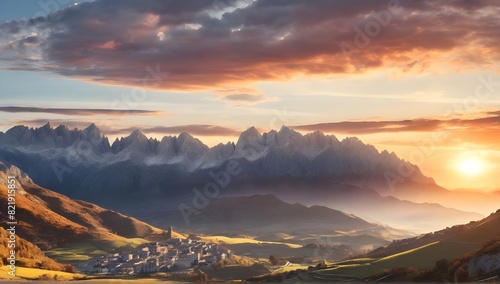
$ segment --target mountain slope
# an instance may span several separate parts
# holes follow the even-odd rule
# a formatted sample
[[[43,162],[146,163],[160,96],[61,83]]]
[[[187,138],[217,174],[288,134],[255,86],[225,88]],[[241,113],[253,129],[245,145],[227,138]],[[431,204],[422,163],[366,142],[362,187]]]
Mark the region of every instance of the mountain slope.
[[[65,270],[65,266],[46,256],[40,249],[40,248],[28,241],[20,237],[16,237],[16,264],[19,266],[33,268],[40,268],[44,269],[64,271]],[[9,255],[10,248],[8,248],[9,232],[2,227],[0,227],[0,264],[3,265],[8,263],[7,259]]]
[[[484,216],[476,213],[460,211],[452,208],[448,208],[436,203],[418,203],[400,199],[390,196],[382,196],[378,193],[370,189],[348,184],[295,181],[284,181],[286,182],[272,184],[266,183],[241,185],[242,188],[246,186],[246,192],[273,192],[280,198],[288,202],[296,202],[300,201],[307,205],[321,205],[347,212],[353,213],[367,220],[378,220],[390,225],[405,228],[419,232],[433,230],[437,230],[444,227],[479,219]],[[323,189],[322,190],[306,196],[309,187],[315,187]],[[227,191],[238,191],[238,188],[232,188]]]
[[[335,279],[342,276],[348,276],[359,279],[368,278],[372,281],[378,279],[390,282],[439,282],[456,281],[457,271],[461,274],[460,282],[479,279],[499,272],[499,253],[498,238],[500,234],[500,209],[486,218],[468,224],[460,225],[412,238],[393,241],[391,244],[374,250],[359,257],[335,264],[327,269],[317,271],[313,274],[324,279]]]
[[[356,216],[322,206],[315,206],[307,207],[299,203],[291,204],[284,202],[273,195],[255,195],[247,197],[227,197],[214,200],[203,210],[201,215],[197,219],[193,220],[196,223],[201,224],[206,222],[212,225],[218,224],[229,225],[244,227],[261,227],[272,226],[284,223],[318,223],[336,230],[346,230],[366,229],[376,227],[382,228],[382,226],[372,224]]]
[[[138,220],[113,211],[102,208],[93,204],[81,201],[76,201],[58,193],[39,187],[17,168],[0,162],[0,202],[7,203],[6,174],[18,177],[17,191],[15,196],[16,204],[16,212],[15,216],[18,221],[17,235],[26,239],[45,249],[70,242],[81,242],[89,240],[122,240],[126,238],[138,237],[142,238],[154,234],[161,233],[162,231]],[[0,222],[5,225],[5,219]]]
[[[388,244],[389,240],[415,235],[413,233],[378,224],[368,222],[354,215],[346,213],[323,206],[314,206],[308,207],[297,203],[293,204],[287,203],[272,195],[262,195],[224,197],[211,200],[207,205],[196,213],[192,214],[188,211],[184,211],[184,216],[179,209],[159,214],[146,210],[140,213],[141,218],[153,223],[165,226],[169,224],[188,231],[210,234],[231,234],[250,235],[260,240],[271,241],[282,241],[284,237],[289,241],[302,244],[325,242],[317,236],[324,236],[332,244],[346,244],[351,246],[372,248]]]
[[[442,242],[460,244],[471,244],[474,248],[478,249],[485,243],[500,236],[500,210],[481,220],[462,225],[458,225],[438,231],[413,238],[406,239],[395,241],[389,245],[375,250],[367,254],[366,257],[382,257],[409,250],[436,242]]]

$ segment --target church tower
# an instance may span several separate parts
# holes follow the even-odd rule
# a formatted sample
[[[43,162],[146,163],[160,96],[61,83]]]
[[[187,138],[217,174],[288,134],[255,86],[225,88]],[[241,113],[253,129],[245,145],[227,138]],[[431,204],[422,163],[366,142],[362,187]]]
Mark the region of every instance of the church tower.
[[[171,225],[168,229],[167,235],[167,239],[172,239],[173,229],[173,228]]]

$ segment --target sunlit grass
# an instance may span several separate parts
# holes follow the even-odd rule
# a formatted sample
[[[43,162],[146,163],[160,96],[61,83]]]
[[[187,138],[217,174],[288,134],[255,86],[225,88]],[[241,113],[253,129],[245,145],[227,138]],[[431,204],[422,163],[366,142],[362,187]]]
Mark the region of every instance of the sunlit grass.
[[[299,264],[293,263],[290,265],[285,267],[278,270],[278,272],[285,272],[294,271],[300,269],[308,270],[309,265],[303,264]]]
[[[374,263],[383,262],[388,263],[392,260],[398,259],[399,260],[403,257],[409,254],[413,254],[412,257],[413,260],[414,258],[414,253],[420,250],[422,250],[429,247],[434,246],[440,243],[439,241],[435,241],[437,242],[430,243],[420,247],[413,249],[405,251],[385,257],[379,259],[373,262]]]
[[[235,244],[243,244],[247,243],[252,244],[272,244],[285,245],[291,248],[300,248],[303,246],[302,245],[290,243],[282,242],[280,242],[262,241],[249,238],[234,238],[223,236],[200,236],[200,237],[203,241],[211,243],[226,244],[234,245]]]
[[[338,265],[344,265],[359,264],[363,264],[370,263],[379,259],[375,258],[356,258],[358,259],[353,259],[340,262],[336,263]]]
[[[74,273],[76,274],[71,273],[56,271],[40,269],[32,268],[16,267],[15,273],[16,277],[13,277],[8,274],[9,270],[10,270],[8,266],[0,266],[0,273],[1,277],[0,278],[12,280],[20,279],[24,278],[25,279],[36,279],[43,275],[47,275],[53,279],[56,274],[58,279],[63,280],[70,280],[82,278],[86,275]]]
[[[125,241],[120,240],[116,241],[93,241],[82,243],[68,244],[62,247],[56,248],[45,252],[46,255],[60,262],[68,262],[85,261],[95,256],[104,255],[114,251],[125,251],[134,249],[141,244],[148,242],[147,240],[139,238],[132,238]]]
[[[466,253],[474,249],[478,245],[473,243],[443,242],[438,241],[413,249],[378,259],[363,258],[350,260],[344,262],[338,263],[332,268],[320,271],[319,274],[329,275],[333,274],[344,275],[348,275],[360,278],[364,278],[374,274],[382,272],[386,269],[393,267],[410,267],[420,269],[431,269],[435,267],[436,261],[444,258],[451,260],[461,256]]]

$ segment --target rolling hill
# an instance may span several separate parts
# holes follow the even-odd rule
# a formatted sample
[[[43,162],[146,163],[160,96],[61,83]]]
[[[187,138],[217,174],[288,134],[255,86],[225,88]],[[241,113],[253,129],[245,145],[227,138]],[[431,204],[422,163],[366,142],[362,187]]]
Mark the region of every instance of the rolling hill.
[[[377,280],[381,282],[431,282],[435,283],[484,282],[489,283],[493,282],[500,277],[500,237],[488,241],[478,250],[471,253],[467,253],[451,261],[444,259],[437,261],[432,269],[427,268],[423,269],[415,269],[415,267],[403,267],[399,264],[379,273],[367,277],[364,281],[372,281]]]
[[[329,268],[316,272],[318,276],[327,279],[334,279],[340,275],[347,275],[359,279],[363,279],[370,276],[371,280],[394,274],[400,274],[405,276],[398,281],[412,281],[416,279],[403,278],[411,274],[415,277],[427,277],[426,280],[433,281],[442,281],[442,277],[438,279],[430,271],[436,268],[436,262],[446,259],[445,263],[450,263],[450,268],[454,267],[454,274],[459,267],[471,270],[463,273],[473,275],[483,275],[490,262],[497,263],[498,255],[491,256],[492,252],[498,252],[498,238],[500,234],[500,209],[486,218],[481,220],[462,225],[455,226],[431,233],[412,238],[394,241],[389,245],[377,249],[353,259],[338,263]],[[473,265],[468,268],[464,264],[472,261]],[[424,274],[418,269],[427,271]],[[395,281],[392,278],[386,281]],[[491,255],[483,257],[487,254]]]
[[[436,242],[463,244],[469,244],[473,245],[473,248],[479,249],[483,244],[499,236],[500,236],[500,210],[483,219],[478,221],[473,221],[467,224],[455,226],[431,233],[421,235],[417,237],[395,241],[389,245],[375,250],[367,254],[366,257],[383,257],[404,251],[413,249]],[[446,257],[446,255],[441,256]]]

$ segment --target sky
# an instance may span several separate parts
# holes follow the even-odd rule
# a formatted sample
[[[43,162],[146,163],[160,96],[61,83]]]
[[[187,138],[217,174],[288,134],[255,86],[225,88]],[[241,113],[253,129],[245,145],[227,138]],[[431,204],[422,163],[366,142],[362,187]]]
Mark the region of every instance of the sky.
[[[135,129],[141,129],[146,135],[159,138],[187,131],[210,146],[237,140],[239,133],[252,126],[264,132],[286,125],[304,133],[320,130],[340,138],[355,136],[381,150],[386,149],[419,166],[424,173],[446,188],[488,190],[499,188],[500,136],[500,3],[495,0],[468,1],[464,0],[431,1],[393,0],[368,1],[354,0],[334,1],[312,0],[177,0],[155,1],[107,0],[85,1],[49,0],[0,1],[0,132],[19,124],[38,127],[49,121],[54,128],[60,124],[82,128],[94,122],[109,138],[126,136]]]

